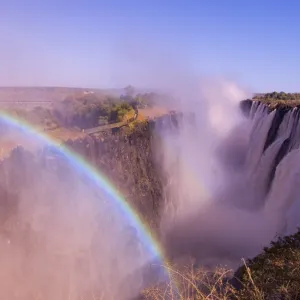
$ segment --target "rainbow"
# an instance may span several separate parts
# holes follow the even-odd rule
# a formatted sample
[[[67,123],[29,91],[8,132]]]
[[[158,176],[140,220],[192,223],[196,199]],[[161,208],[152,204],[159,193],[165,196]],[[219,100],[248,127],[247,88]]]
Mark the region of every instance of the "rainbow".
[[[1,111],[0,116],[0,121],[4,121],[5,123],[23,131],[44,143],[53,147],[69,160],[76,169],[80,171],[100,187],[124,214],[127,220],[137,231],[142,243],[150,253],[155,261],[162,263],[166,262],[165,255],[163,250],[151,232],[150,228],[145,224],[135,211],[119,193],[109,181],[105,177],[105,176],[89,164],[80,156],[72,151],[64,145],[44,133],[40,132],[27,122],[16,118]]]

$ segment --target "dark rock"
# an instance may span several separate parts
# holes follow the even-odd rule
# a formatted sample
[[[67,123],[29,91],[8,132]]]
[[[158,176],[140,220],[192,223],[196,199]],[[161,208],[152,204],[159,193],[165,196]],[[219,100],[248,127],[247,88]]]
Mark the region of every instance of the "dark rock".
[[[270,128],[268,133],[266,141],[264,147],[264,151],[273,143],[277,136],[277,133],[280,125],[285,115],[291,108],[286,106],[279,106],[276,108],[276,112]]]
[[[249,99],[245,100],[244,100],[240,102],[240,108],[244,115],[247,117],[249,116],[253,101]]]

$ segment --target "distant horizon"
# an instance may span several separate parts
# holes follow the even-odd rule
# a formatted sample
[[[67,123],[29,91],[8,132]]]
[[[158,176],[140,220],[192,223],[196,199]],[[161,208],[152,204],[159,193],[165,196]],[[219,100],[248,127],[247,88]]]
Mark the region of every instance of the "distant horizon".
[[[56,89],[54,88],[61,89],[74,89],[89,90],[110,91],[117,90],[115,91],[120,91],[125,89],[129,85],[133,86],[136,90],[140,92],[140,91],[155,92],[153,91],[160,92],[155,88],[146,88],[138,87],[132,84],[128,84],[123,87],[111,87],[105,88],[97,87],[77,86],[61,86],[41,85],[32,86],[28,85],[21,85],[15,86],[11,85],[3,86],[0,85],[0,89],[11,88],[17,88],[15,89],[22,88],[29,88],[27,89],[33,88],[31,89],[38,88],[43,88]],[[292,92],[283,90],[273,90],[261,92],[252,92],[252,95],[264,94],[276,92],[279,93],[281,92],[293,94],[296,93],[300,93],[300,88],[299,91],[294,91]]]

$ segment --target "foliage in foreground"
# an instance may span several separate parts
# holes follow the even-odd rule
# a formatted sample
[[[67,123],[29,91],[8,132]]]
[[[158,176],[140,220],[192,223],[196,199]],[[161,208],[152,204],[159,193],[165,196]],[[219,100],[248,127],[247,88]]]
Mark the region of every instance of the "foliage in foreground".
[[[253,259],[248,261],[247,264],[251,272],[254,281],[258,289],[262,291],[267,297],[266,299],[300,299],[300,230],[296,234],[282,238],[280,238],[276,241],[271,243],[270,247],[264,249],[262,253]],[[245,267],[243,267],[236,273],[240,273],[241,283],[247,283],[247,271]]]
[[[246,300],[250,299],[259,300],[287,299],[292,300],[300,299],[300,230],[295,234],[284,238],[280,238],[274,242],[259,255],[253,259],[247,261],[243,261],[243,265],[233,276],[230,270],[219,269],[214,272],[206,272],[200,268],[195,268],[192,264],[187,268],[172,268],[168,267],[168,271],[176,284],[178,291],[172,286],[159,286],[151,287],[143,291],[143,299],[155,300],[158,299],[178,299],[182,300],[191,299],[201,299]]]

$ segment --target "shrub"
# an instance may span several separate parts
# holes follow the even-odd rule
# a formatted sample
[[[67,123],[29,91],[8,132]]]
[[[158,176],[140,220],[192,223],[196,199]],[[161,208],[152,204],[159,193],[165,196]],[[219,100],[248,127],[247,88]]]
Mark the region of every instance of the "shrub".
[[[91,128],[109,123],[113,123],[122,121],[128,113],[132,111],[132,107],[129,103],[123,102],[120,98],[116,98],[105,96],[99,96],[95,94],[89,94],[81,96],[70,96],[55,106],[54,115],[62,126],[71,127],[77,127],[81,129]]]

